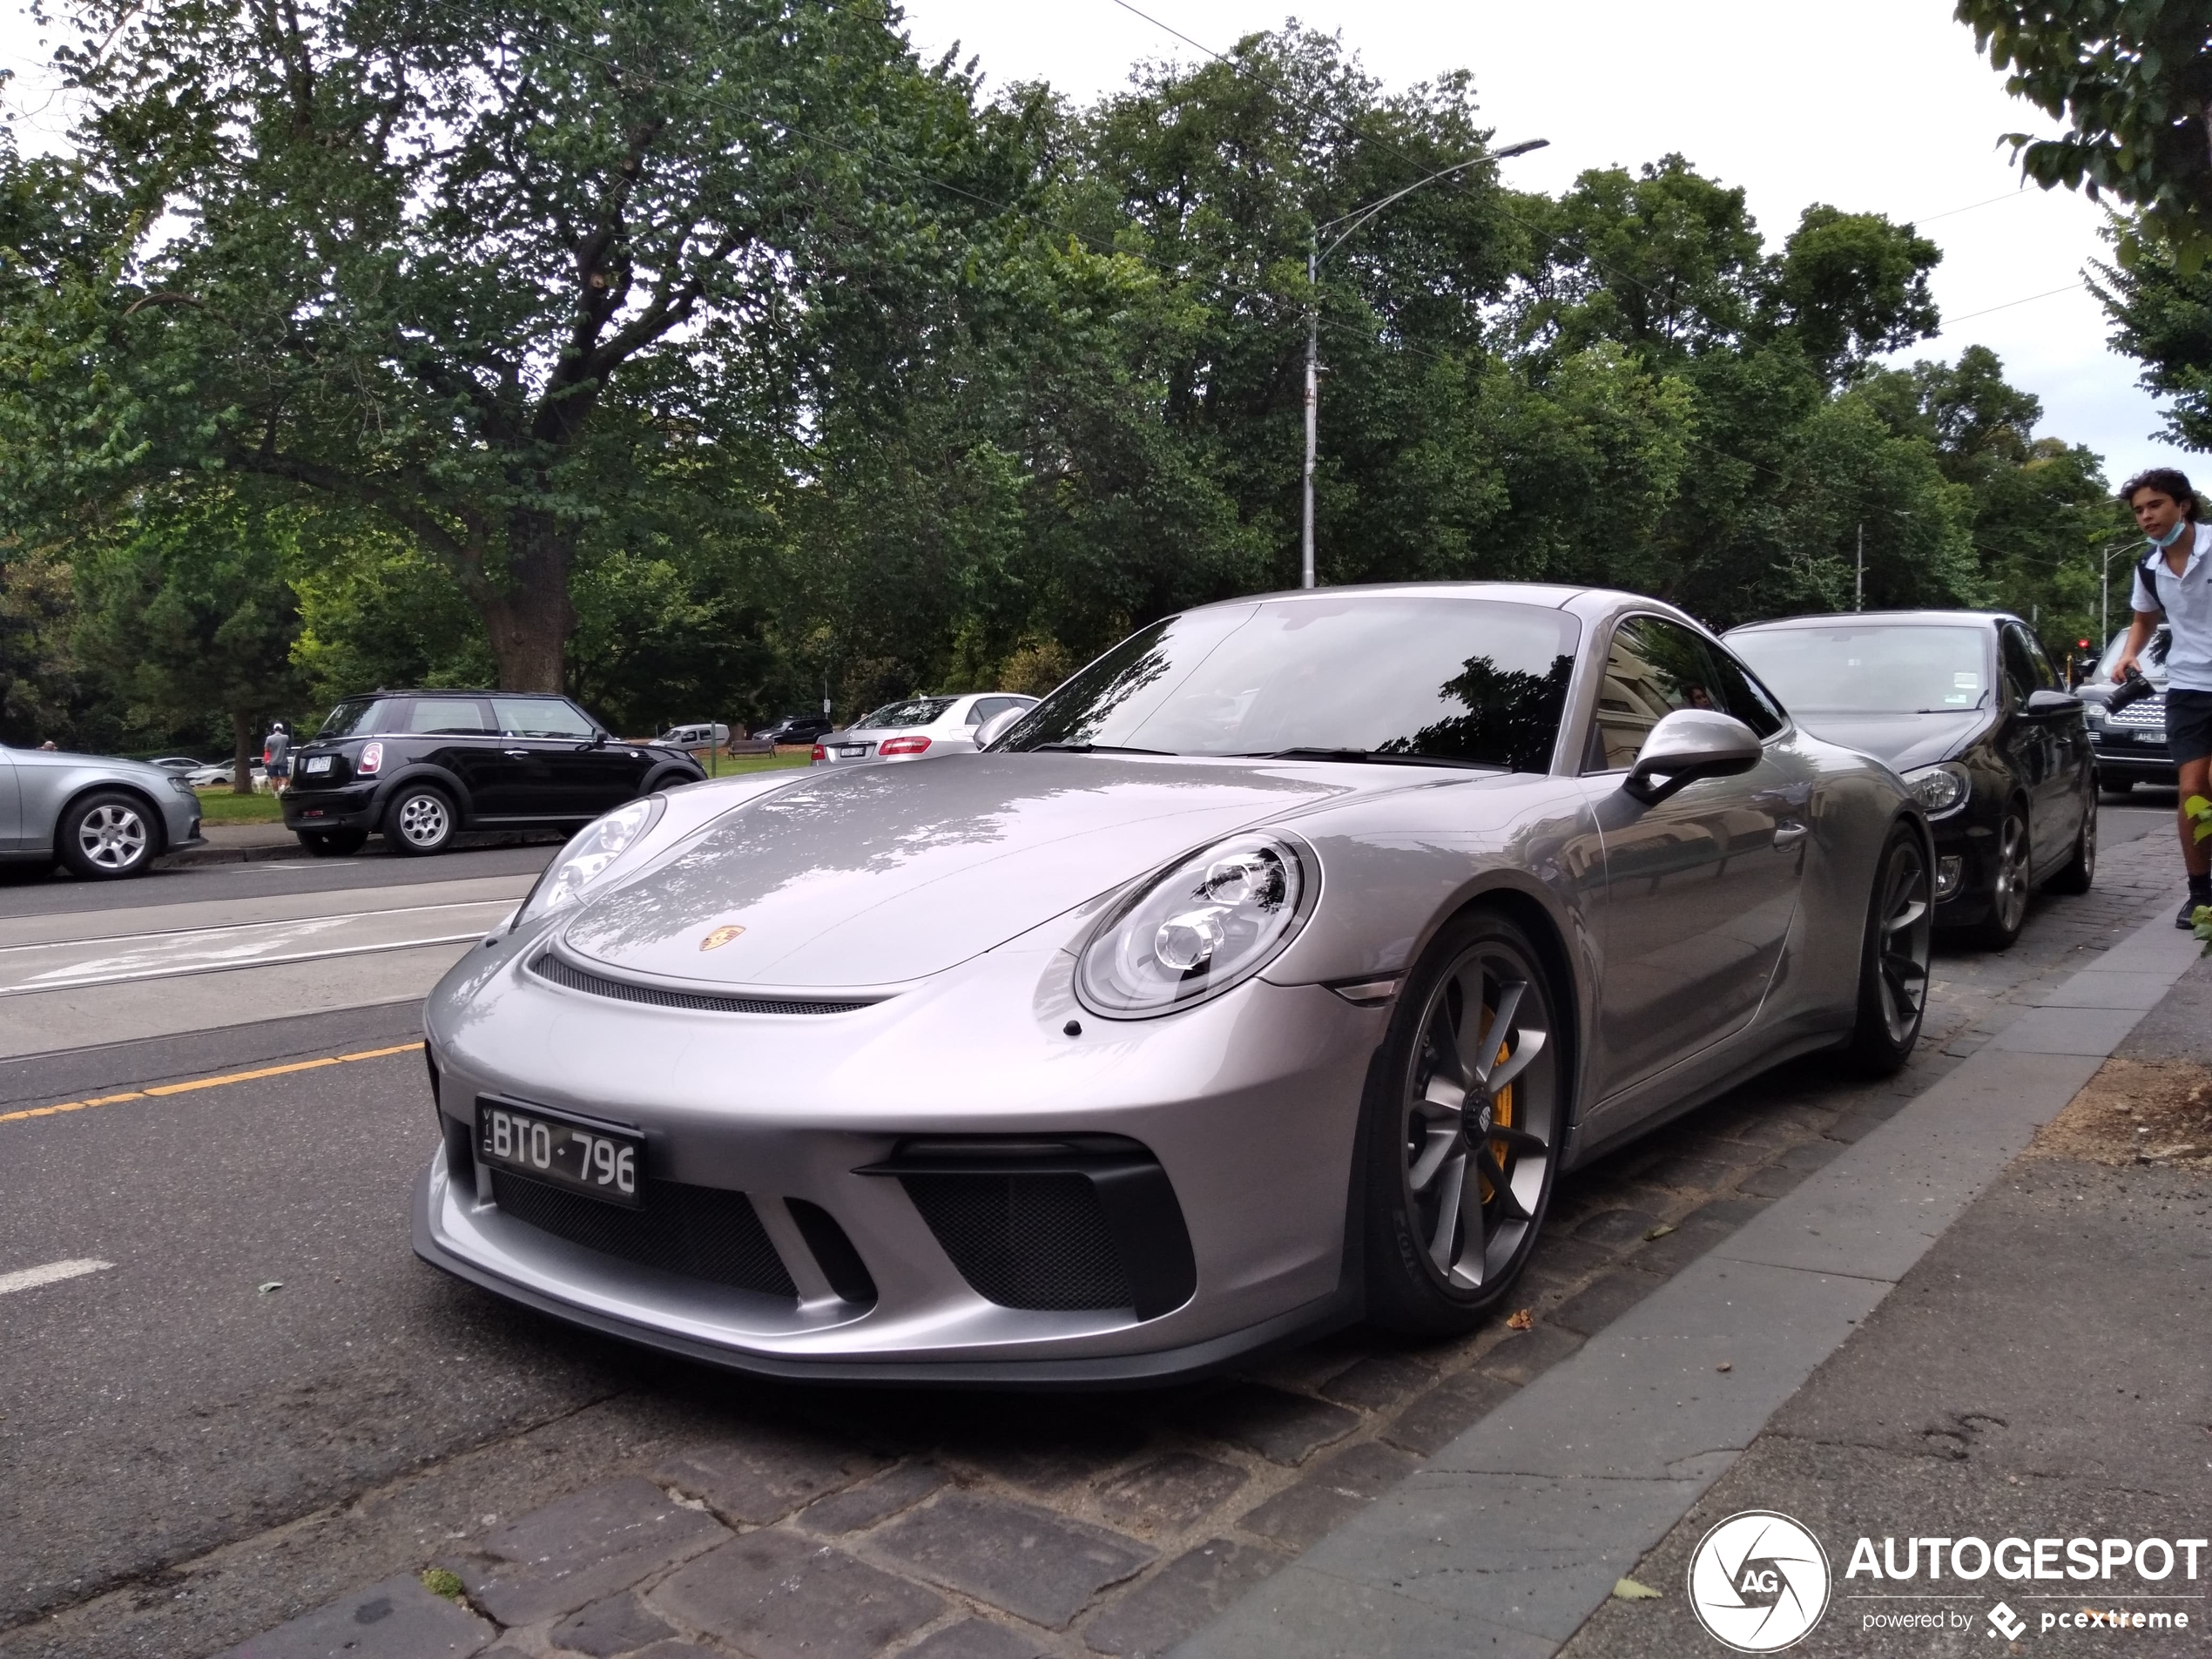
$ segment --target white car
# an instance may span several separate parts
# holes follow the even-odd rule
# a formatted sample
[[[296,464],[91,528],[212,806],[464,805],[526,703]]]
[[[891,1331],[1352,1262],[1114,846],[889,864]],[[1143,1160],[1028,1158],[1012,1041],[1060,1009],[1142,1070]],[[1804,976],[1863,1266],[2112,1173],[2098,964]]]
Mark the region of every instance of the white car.
[[[874,710],[847,729],[826,733],[813,746],[813,765],[819,766],[867,761],[905,760],[974,752],[977,728],[1001,713],[1033,708],[1039,699],[1017,694],[988,692],[910,698]]]

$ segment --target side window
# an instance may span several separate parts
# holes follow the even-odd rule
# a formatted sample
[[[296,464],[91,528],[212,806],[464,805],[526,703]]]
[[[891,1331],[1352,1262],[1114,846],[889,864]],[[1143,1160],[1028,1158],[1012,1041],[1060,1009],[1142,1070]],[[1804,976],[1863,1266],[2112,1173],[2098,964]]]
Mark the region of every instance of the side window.
[[[988,698],[978,700],[969,712],[968,722],[970,725],[980,725],[1006,710],[1018,706],[1015,699],[1009,698]]]
[[[1745,668],[1724,650],[1710,651],[1723,693],[1725,711],[1745,724],[1763,740],[1780,732],[1786,721],[1779,705],[1759,682]]]
[[[590,739],[597,730],[590,719],[568,702],[555,698],[492,698],[492,707],[501,731],[514,737]]]
[[[1600,689],[1586,771],[1626,770],[1633,763],[1651,728],[1667,714],[1688,707],[1732,712],[1706,642],[1681,625],[1658,617],[1635,617],[1622,620],[1614,632]]]
[[[2025,703],[2028,694],[2040,685],[2033,651],[2024,632],[2017,624],[2006,624],[2000,628],[2000,657],[2009,704],[2015,708]]]
[[[417,698],[411,700],[404,730],[411,733],[452,735],[492,735],[496,730],[488,721],[483,704],[473,698]]]
[[[2040,642],[2031,634],[2025,638],[2040,688],[2054,690],[2064,689],[2047,653]]]

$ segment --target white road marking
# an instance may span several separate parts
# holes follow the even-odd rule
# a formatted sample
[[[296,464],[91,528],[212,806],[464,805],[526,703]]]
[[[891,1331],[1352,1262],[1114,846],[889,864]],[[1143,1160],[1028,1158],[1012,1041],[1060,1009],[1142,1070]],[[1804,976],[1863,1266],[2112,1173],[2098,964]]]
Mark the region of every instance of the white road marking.
[[[0,1274],[0,1296],[110,1269],[115,1264],[94,1258],[72,1258]]]

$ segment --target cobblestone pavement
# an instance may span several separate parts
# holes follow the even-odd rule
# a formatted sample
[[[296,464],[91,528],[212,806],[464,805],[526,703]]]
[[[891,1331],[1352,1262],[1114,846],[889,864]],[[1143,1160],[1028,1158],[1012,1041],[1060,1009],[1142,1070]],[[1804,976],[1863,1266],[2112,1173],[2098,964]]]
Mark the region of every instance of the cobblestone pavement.
[[[2089,896],[2038,900],[2020,944],[2002,955],[1941,946],[1921,1051],[1903,1075],[1870,1086],[1815,1058],[1781,1069],[1563,1181],[1522,1296],[1534,1319],[1516,1331],[1501,1316],[1466,1339],[1417,1345],[1353,1331],[1214,1383],[1147,1394],[1018,1396],[771,1388],[668,1366],[654,1380],[194,1563],[0,1639],[0,1656],[204,1652],[273,1622],[225,1611],[246,1578],[282,1585],[284,1607],[329,1605],[238,1650],[260,1658],[346,1650],[361,1659],[447,1653],[853,1659],[889,1653],[945,1659],[1160,1654],[1393,1485],[1440,1447],[1962,1060],[2094,954],[2173,899],[2175,852],[2161,819],[2107,809],[2106,861]],[[434,1596],[418,1575],[435,1567],[454,1576],[466,1602]]]

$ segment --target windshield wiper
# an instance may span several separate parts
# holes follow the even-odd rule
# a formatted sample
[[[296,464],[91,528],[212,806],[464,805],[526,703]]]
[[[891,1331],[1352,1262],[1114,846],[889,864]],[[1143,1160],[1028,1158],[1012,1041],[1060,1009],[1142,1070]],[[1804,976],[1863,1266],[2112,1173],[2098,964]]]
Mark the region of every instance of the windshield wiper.
[[[1275,751],[1244,753],[1234,758],[1327,760],[1345,762],[1417,765],[1475,770],[1498,770],[1475,762],[1411,753],[1346,748],[1315,747],[1294,747]]]
[[[1033,745],[1031,752],[1049,751],[1082,753],[1116,753],[1156,755],[1168,755],[1174,752],[1150,748],[1085,743],[1051,742]]]

